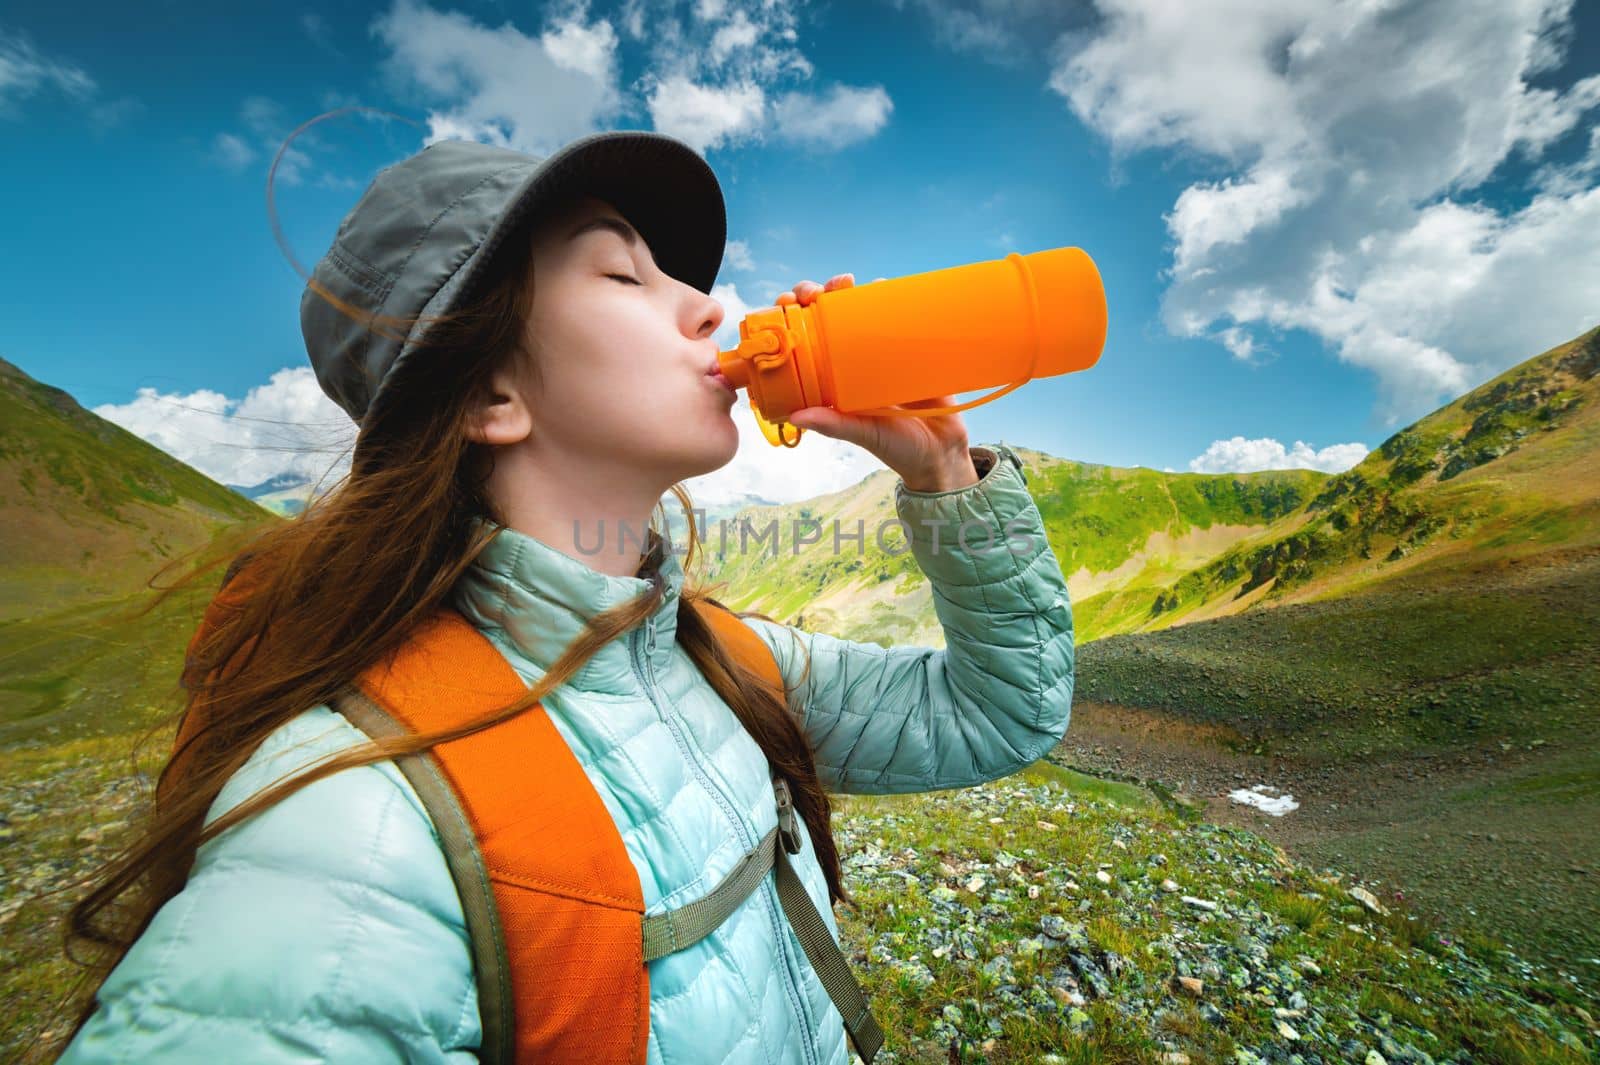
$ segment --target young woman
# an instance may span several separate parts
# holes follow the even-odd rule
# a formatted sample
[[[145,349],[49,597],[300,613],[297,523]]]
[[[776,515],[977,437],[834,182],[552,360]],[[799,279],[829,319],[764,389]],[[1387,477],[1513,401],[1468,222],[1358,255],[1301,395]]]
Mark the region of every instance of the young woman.
[[[1067,588],[1014,454],[1004,447],[969,447],[959,415],[868,419],[812,407],[794,423],[866,448],[900,476],[893,498],[916,561],[930,581],[947,648],[879,647],[741,614],[780,670],[786,700],[738,664],[699,610],[708,593],[691,583],[655,520],[666,490],[690,507],[678,481],[722,467],[738,447],[732,392],[711,375],[724,309],[710,297],[726,230],[720,188],[697,153],[661,134],[626,131],[584,137],[544,160],[474,143],[443,141],[380,173],[343,224],[301,302],[306,347],[323,387],[361,426],[350,477],[299,516],[256,537],[217,599],[184,671],[191,702],[145,832],[70,915],[73,936],[103,948],[90,973],[103,979],[72,1032],[61,1062],[471,1062],[484,1050],[483,996],[463,902],[446,860],[447,832],[395,762],[437,743],[547,715],[619,837],[647,918],[704,899],[779,822],[773,777],[786,781],[803,831],[789,860],[837,940],[832,903],[847,897],[830,828],[829,793],[889,793],[961,787],[1007,775],[1046,754],[1069,723],[1075,649]],[[647,1031],[619,1061],[837,1064],[851,1060],[844,1019],[791,926],[770,873],[709,935],[648,962]],[[454,611],[528,690],[520,699],[442,730],[372,741],[335,708],[337,694],[408,648],[440,611]],[[554,974],[513,957],[519,1029],[545,1021],[538,991]],[[783,295],[803,303],[853,280],[844,275]],[[511,743],[497,752],[510,773],[541,775]]]

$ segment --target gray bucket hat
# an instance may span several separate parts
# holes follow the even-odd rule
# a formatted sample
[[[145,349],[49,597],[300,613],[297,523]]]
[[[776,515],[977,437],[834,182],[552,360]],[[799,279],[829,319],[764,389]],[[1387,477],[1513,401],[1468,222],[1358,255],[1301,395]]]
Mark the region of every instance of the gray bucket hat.
[[[511,249],[543,211],[576,195],[593,194],[614,206],[641,233],[661,271],[709,294],[725,254],[726,208],[716,174],[695,150],[675,138],[651,131],[621,130],[580,137],[545,158],[470,141],[442,140],[379,172],[341,224],[330,247],[313,271],[300,301],[301,324],[307,352],[321,388],[359,424],[394,389],[385,387],[423,339],[428,323],[411,327],[403,340],[390,319],[440,315],[464,304],[491,273],[502,249]]]

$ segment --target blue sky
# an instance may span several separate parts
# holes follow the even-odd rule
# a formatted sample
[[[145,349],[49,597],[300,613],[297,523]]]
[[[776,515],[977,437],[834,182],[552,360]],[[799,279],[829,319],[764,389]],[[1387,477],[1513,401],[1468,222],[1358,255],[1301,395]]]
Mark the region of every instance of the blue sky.
[[[697,146],[720,177],[728,203],[730,247],[718,280],[729,345],[741,314],[805,278],[896,276],[1066,245],[1084,247],[1100,267],[1111,308],[1107,347],[1092,370],[1037,381],[965,416],[973,442],[1002,439],[1078,460],[1178,470],[1249,470],[1284,464],[1342,470],[1407,422],[1510,366],[1600,321],[1600,16],[1553,0],[1358,5],[1303,1],[1175,5],[1154,0],[897,0],[862,4],[711,0],[687,3],[433,4],[414,1],[366,5],[104,5],[90,15],[69,5],[9,4],[0,16],[0,193],[11,206],[0,273],[6,294],[0,355],[223,480],[249,483],[317,463],[271,446],[322,444],[345,428],[309,380],[297,313],[302,282],[273,241],[263,195],[268,162],[292,127],[334,107],[357,103],[414,117],[418,125],[338,117],[298,138],[276,187],[281,221],[297,257],[309,267],[374,172],[437,136],[472,136],[542,153],[595,128],[661,129]],[[795,452],[769,448],[748,421],[739,459],[698,486],[705,502],[763,490],[777,472],[798,496],[836,488],[878,467],[872,457],[813,433]]]

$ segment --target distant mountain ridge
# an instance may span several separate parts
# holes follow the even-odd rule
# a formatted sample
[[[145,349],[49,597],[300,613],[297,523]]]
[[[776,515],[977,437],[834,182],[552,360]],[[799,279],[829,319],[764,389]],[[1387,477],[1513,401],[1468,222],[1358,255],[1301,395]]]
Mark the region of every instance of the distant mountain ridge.
[[[1400,576],[1454,553],[1496,550],[1520,536],[1551,544],[1600,537],[1598,476],[1600,329],[1511,369],[1394,435],[1358,465],[1336,476],[1305,469],[1240,474],[1173,473],[1076,462],[1017,445],[1054,551],[1068,578],[1080,643],[1119,633],[1150,631],[1299,599],[1335,595]],[[759,532],[778,522],[779,540],[740,542],[735,535],[724,553],[708,552],[707,578],[728,581],[740,605],[850,638],[930,645],[943,641],[928,586],[909,553],[896,556],[876,545],[873,530],[893,519],[893,473],[880,470],[850,488],[797,503],[746,508],[738,516]],[[834,554],[831,529],[853,532],[859,519],[869,531],[861,551],[849,540]],[[825,530],[820,543],[795,546],[793,530],[815,520]],[[896,531],[884,536],[891,550],[904,544]]]

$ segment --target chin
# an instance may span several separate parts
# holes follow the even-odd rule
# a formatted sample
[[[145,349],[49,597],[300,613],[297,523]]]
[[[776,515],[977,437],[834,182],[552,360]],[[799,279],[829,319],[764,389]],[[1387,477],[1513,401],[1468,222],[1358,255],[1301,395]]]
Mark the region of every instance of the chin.
[[[713,473],[729,464],[737,454],[739,446],[739,436],[737,427],[730,418],[722,431],[700,432],[686,442],[680,435],[678,442],[686,445],[678,454],[675,464],[676,482]]]

